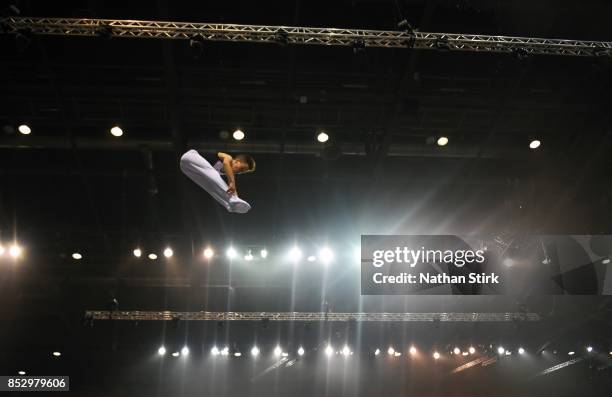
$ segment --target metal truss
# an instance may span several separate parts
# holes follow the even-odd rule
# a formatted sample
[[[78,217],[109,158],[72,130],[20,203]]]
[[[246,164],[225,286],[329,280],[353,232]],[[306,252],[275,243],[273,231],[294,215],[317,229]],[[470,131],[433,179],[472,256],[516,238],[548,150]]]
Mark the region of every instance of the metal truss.
[[[575,56],[603,56],[612,54],[612,42],[552,39],[448,33],[434,33],[414,31],[395,31],[325,28],[204,23],[93,19],[8,17],[0,18],[0,30],[10,33],[25,32],[46,35],[177,39],[191,39],[207,41],[225,41],[306,45],[321,45],[367,47],[431,49],[453,51],[502,53]]]
[[[159,321],[183,320],[188,321],[283,321],[318,322],[324,321],[337,322],[357,321],[362,322],[432,322],[436,321],[445,322],[509,322],[518,321],[527,322],[538,321],[542,318],[536,313],[509,312],[469,313],[460,313],[456,312],[448,313],[336,313],[314,312],[208,312],[142,311],[86,311],[85,318],[93,320]]]

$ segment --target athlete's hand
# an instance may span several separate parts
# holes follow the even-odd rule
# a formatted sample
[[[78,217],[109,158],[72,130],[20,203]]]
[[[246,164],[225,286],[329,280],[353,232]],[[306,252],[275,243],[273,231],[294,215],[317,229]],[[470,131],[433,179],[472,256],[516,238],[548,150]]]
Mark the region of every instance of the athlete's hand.
[[[227,193],[231,195],[237,195],[237,192],[236,187],[234,182],[233,182],[229,184],[229,189],[228,187]]]

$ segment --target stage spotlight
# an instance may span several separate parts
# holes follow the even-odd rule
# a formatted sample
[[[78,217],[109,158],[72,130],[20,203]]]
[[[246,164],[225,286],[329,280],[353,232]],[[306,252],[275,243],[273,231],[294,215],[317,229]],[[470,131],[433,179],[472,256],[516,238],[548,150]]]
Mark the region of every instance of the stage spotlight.
[[[248,249],[248,251],[244,258],[247,261],[251,261],[253,260],[253,256],[250,249],[249,251]]]
[[[349,356],[351,352],[349,347],[346,345],[345,345],[342,350],[342,355],[347,356]]]
[[[531,149],[535,149],[538,148],[541,144],[542,143],[538,140],[532,140],[529,145],[530,150]]]
[[[505,353],[506,356],[508,356],[512,355],[512,352],[509,350],[508,349]]]
[[[574,351],[570,351],[569,350],[568,355],[572,356],[576,353]]]
[[[190,351],[188,347],[186,346],[185,346],[181,349],[181,353],[184,357],[185,356],[189,355]]]
[[[266,259],[268,255],[268,251],[266,249],[262,249],[260,252],[261,259],[262,258]]]
[[[611,352],[610,350],[609,355],[612,355],[612,351]]]
[[[221,350],[220,354],[223,356],[228,356],[229,354],[229,349],[228,347],[224,347],[223,350]]]
[[[302,251],[298,248],[300,247],[293,247],[289,252],[289,257],[291,261],[295,263],[299,261],[300,260],[302,256]]]
[[[593,350],[592,346],[587,346],[586,349],[588,353],[589,351],[589,353],[593,351]]]
[[[415,346],[410,346],[409,351],[409,352],[411,355],[415,355],[417,352],[417,350]]]
[[[142,256],[142,252],[141,249],[137,248],[133,250],[133,255],[138,258],[140,258]]]
[[[173,250],[170,248],[168,247],[164,249],[163,254],[166,258],[171,258],[173,255]]]
[[[55,351],[51,354],[55,357],[59,357],[61,356],[61,352],[57,351]]]
[[[437,351],[433,353],[433,357],[436,361],[437,360],[440,358],[440,355]]]
[[[72,258],[76,260],[78,260],[82,259],[82,255],[80,253],[76,252],[72,254]]]
[[[163,356],[166,354],[166,348],[164,346],[160,346],[162,347],[159,347],[158,351],[158,355]]]
[[[333,259],[333,252],[328,247],[324,247],[319,253],[319,258],[323,264],[329,264]]]
[[[505,351],[504,347],[500,346],[497,349],[498,354],[500,354],[500,355],[505,353]]]
[[[402,355],[402,353],[400,352],[395,352],[394,355],[396,357],[398,357]]]
[[[286,352],[282,352],[281,355],[283,357],[288,357],[289,354]]]
[[[325,349],[325,353],[328,357],[332,356],[332,355],[334,351],[331,345],[328,345]]]
[[[148,256],[149,259],[151,260],[155,260],[157,259],[157,255],[154,253],[150,253]]]
[[[453,352],[455,355],[459,355],[461,352],[461,350],[457,347],[456,346],[453,350]]]
[[[276,346],[273,352],[275,357],[280,357],[282,353],[282,349],[278,346]]]
[[[310,262],[312,262],[316,261],[317,257],[316,259],[316,256],[311,255],[307,257],[307,261]]]
[[[440,146],[444,146],[448,144],[449,140],[447,137],[443,136],[442,136],[438,138],[437,143]]]
[[[17,372],[19,373],[18,374],[22,376],[26,375],[26,372],[22,370],[21,370]]]
[[[329,135],[324,132],[320,132],[317,136],[317,140],[322,143],[324,143],[328,141],[329,139]]]
[[[233,247],[229,247],[226,252],[227,257],[230,259],[235,259],[237,256],[237,252],[235,248]]]
[[[171,355],[174,357],[179,357],[180,353],[177,351],[178,352],[173,352]]]
[[[377,348],[374,353],[374,355],[378,356],[380,353],[380,349]]]
[[[299,347],[299,348],[297,352],[299,356],[303,356],[305,352],[304,348],[303,347]]]
[[[32,133],[31,129],[28,125],[24,124],[18,126],[18,130],[21,134],[26,135],[28,135]]]
[[[602,264],[609,264],[611,260],[609,259],[611,258],[606,258],[602,260]]]
[[[0,256],[4,256],[3,255],[5,251],[5,248],[1,245],[0,246]]]
[[[387,351],[388,355],[394,355],[395,351],[396,350],[392,347],[389,347]]]
[[[239,141],[243,139],[244,139],[245,135],[243,131],[239,129],[236,129],[233,133],[233,137],[234,139]]]
[[[219,349],[215,346],[211,349],[211,354],[214,356],[216,356],[220,354],[220,353]]]
[[[122,136],[123,134],[123,130],[118,126],[113,126],[110,130],[110,132],[113,136],[118,137]]]
[[[464,351],[460,354],[463,356],[468,356],[469,353],[466,351]]]
[[[213,257],[214,255],[214,251],[210,248],[206,248],[203,253],[204,257],[207,259],[209,259]]]
[[[519,347],[518,352],[518,353],[522,355],[523,354],[525,353],[525,349],[523,347]]]
[[[470,346],[468,350],[469,352],[469,354],[473,354],[477,351],[476,350],[473,346]]]
[[[242,353],[241,355],[241,352],[234,352],[234,357],[241,357]]]
[[[255,357],[259,355],[260,351],[258,347],[257,346],[253,346],[255,347],[252,347],[251,351],[251,355]]]
[[[20,257],[22,252],[22,248],[21,247],[17,245],[14,245],[9,248],[9,255],[13,257],[13,258],[17,258]]]

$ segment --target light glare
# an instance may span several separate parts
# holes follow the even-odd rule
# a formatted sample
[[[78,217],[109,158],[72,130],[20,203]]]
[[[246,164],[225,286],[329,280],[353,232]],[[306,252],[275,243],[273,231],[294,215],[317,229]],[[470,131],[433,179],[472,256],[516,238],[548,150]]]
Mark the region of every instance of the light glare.
[[[438,138],[437,143],[440,146],[444,146],[448,144],[449,140],[447,137],[443,136],[442,136]]]
[[[530,149],[534,149],[538,148],[541,144],[542,143],[538,140],[532,140],[529,145]]]
[[[237,254],[237,252],[235,248],[233,247],[229,247],[226,252],[226,254],[229,259],[233,259],[236,258]]]
[[[163,253],[166,258],[169,258],[173,256],[173,250],[171,248],[167,247],[164,251]]]
[[[333,252],[328,247],[324,247],[319,253],[319,259],[325,264],[329,264],[333,259]]]
[[[245,135],[243,131],[239,129],[238,129],[233,132],[233,137],[234,139],[239,141],[243,139],[244,139]]]
[[[213,257],[214,255],[214,251],[210,248],[206,248],[203,254],[206,259],[209,259]]]
[[[324,143],[328,141],[329,139],[329,135],[324,132],[320,132],[317,136],[317,140],[322,143]]]
[[[137,248],[133,250],[133,255],[136,257],[140,258],[142,255],[142,253],[141,249]]]
[[[24,124],[18,126],[18,130],[21,134],[26,135],[28,135],[32,132],[30,127],[28,125]]]
[[[9,253],[13,258],[17,258],[21,256],[22,251],[21,247],[17,245],[14,245],[9,248]]]
[[[159,347],[158,351],[158,355],[162,356],[166,354],[166,348],[164,346],[160,346],[162,347]]]
[[[123,131],[119,126],[115,126],[110,129],[111,134],[116,137],[119,137],[123,135]]]
[[[301,259],[302,255],[302,252],[299,247],[293,247],[289,252],[289,257],[292,262],[297,262]]]

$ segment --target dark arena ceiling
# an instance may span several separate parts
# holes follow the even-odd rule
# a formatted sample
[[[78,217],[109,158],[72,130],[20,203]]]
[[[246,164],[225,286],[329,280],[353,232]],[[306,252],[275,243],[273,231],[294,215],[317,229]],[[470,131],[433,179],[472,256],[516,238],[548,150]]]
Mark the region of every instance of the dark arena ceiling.
[[[73,394],[88,396],[185,395],[236,396],[546,396],[609,395],[612,388],[612,306],[608,296],[370,296],[360,295],[358,251],[362,234],[487,234],[509,239],[519,234],[570,235],[612,234],[612,58],[609,52],[590,57],[437,50],[132,38],[57,36],[8,31],[3,23],[0,27],[0,349],[0,375],[70,375]],[[565,39],[612,42],[610,1],[413,0],[129,2],[91,0],[84,2],[1,1],[2,18],[18,15],[28,17],[86,18],[394,30],[404,18],[418,31]],[[212,160],[217,152],[253,154],[257,172],[237,177],[238,193],[254,207],[247,215],[228,213],[179,171],[179,158],[193,147]],[[93,318],[87,311],[165,311],[177,312],[260,313],[258,319],[190,321],[168,314],[166,321]],[[412,321],[303,320],[277,321],[265,313],[434,313],[431,318]],[[442,313],[511,313],[504,321],[443,321]],[[336,255],[329,265],[305,259],[327,245]],[[297,244],[305,255],[300,265],[286,264],[285,252]],[[240,260],[229,261],[224,252],[235,246]],[[464,357],[477,357],[477,367],[462,367]],[[23,249],[18,259],[9,258],[13,243]],[[228,356],[210,354],[214,347],[228,347]],[[331,138],[324,144],[315,139],[322,130]],[[122,127],[121,138],[109,134],[112,126]],[[237,128],[246,134],[240,142],[231,137]],[[254,343],[262,350],[257,360],[250,355]],[[216,252],[211,259],[202,257],[207,246]],[[32,129],[26,136],[17,130],[24,123]],[[327,345],[334,345],[333,358],[324,356]],[[187,345],[190,355],[171,356]],[[534,138],[542,143],[536,151],[528,147]],[[276,345],[289,355],[272,356]],[[436,145],[440,136],[449,138],[446,146]],[[157,351],[162,344],[168,351],[162,358]],[[162,251],[169,246],[174,254],[167,258]],[[387,354],[390,345],[403,355]],[[501,345],[512,354],[497,354]],[[252,252],[254,261],[241,260]],[[526,312],[538,317],[527,322]]]

